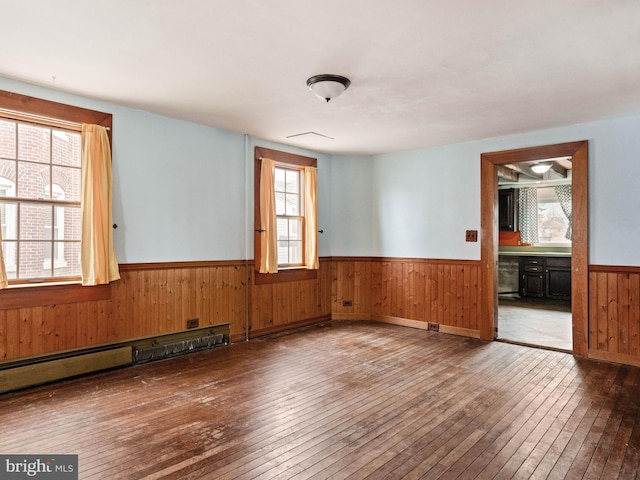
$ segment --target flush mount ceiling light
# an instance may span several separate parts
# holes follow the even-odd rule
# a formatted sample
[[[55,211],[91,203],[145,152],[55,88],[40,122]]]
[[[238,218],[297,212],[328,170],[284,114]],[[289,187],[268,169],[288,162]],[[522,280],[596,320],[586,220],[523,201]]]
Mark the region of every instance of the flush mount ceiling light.
[[[531,168],[532,171],[538,174],[542,174],[548,172],[552,165],[552,162],[539,162],[539,163],[532,165]]]
[[[319,98],[328,102],[337,97],[349,87],[351,83],[349,79],[343,76],[331,74],[321,74],[310,77],[307,81],[307,85],[312,92]]]

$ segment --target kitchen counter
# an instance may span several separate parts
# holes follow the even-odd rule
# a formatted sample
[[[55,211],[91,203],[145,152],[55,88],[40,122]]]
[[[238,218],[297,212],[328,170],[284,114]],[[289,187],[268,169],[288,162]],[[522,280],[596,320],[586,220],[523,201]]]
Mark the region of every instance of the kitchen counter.
[[[498,250],[498,255],[503,256],[532,256],[555,257],[571,257],[571,247],[561,247],[521,246],[500,246]]]

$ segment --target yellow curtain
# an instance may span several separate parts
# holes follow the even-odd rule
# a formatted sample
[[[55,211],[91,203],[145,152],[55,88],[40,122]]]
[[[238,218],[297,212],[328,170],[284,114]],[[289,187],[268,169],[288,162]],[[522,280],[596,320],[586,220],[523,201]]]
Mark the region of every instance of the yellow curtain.
[[[317,242],[318,225],[317,224],[317,169],[314,167],[305,167],[304,172],[304,183],[305,181],[304,192],[305,228],[306,240],[305,249],[306,269],[319,269],[319,264]]]
[[[113,243],[112,218],[112,178],[110,145],[106,128],[98,125],[82,124],[82,196],[81,200],[82,220],[81,251],[82,285],[89,285],[105,284],[120,278],[117,260]]]
[[[0,289],[5,289],[8,285],[8,281],[4,259],[3,255],[2,242],[2,232],[0,228]],[[1,217],[0,222],[1,224]],[[0,213],[1,216],[1,210]]]
[[[261,238],[260,247],[261,245],[259,273],[277,273],[278,269],[277,240],[277,232],[274,185],[275,165],[275,161],[268,159],[262,159],[261,167],[260,188],[260,231]]]

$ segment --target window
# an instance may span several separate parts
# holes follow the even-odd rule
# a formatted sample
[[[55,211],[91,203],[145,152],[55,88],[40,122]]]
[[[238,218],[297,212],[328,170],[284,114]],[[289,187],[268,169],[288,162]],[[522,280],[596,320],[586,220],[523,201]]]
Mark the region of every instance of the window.
[[[289,168],[275,167],[275,176],[274,186],[276,206],[278,252],[278,267],[301,266],[305,265],[302,246],[303,240],[303,230],[305,218],[303,214],[304,208],[302,190],[304,171]]]
[[[0,159],[0,203],[3,214],[3,247],[8,280],[28,281],[50,278],[76,278],[80,276],[80,226],[81,144],[80,133],[4,118],[0,122],[0,141],[2,148]]]
[[[538,205],[538,239],[539,243],[550,244],[560,244],[570,246],[572,241],[567,237],[567,232],[570,231],[570,222],[563,210],[562,206],[554,187],[538,187],[537,191]]]
[[[256,272],[256,283],[263,283],[292,279],[315,278],[317,265],[316,175],[317,159],[256,147],[255,152],[255,252]],[[269,230],[270,221],[275,224],[274,232]],[[266,183],[263,192],[261,182]],[[267,217],[267,211],[273,217]],[[273,208],[268,207],[273,203]]]
[[[82,123],[98,124],[111,128],[111,115],[95,111],[57,103],[0,90],[0,209],[2,232],[2,246],[7,276],[10,284],[70,281],[80,280],[81,200],[81,140],[80,127]]]

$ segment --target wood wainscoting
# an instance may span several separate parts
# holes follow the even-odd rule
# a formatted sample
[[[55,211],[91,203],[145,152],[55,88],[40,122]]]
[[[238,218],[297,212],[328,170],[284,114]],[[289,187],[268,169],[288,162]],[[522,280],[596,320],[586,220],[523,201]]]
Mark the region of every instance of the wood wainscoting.
[[[370,257],[334,257],[321,259],[319,272],[315,279],[255,285],[253,261],[220,261],[121,265],[121,280],[103,288],[72,286],[72,290],[44,287],[37,289],[11,289],[0,292],[0,363],[102,345],[117,344],[141,338],[185,331],[187,319],[198,318],[200,327],[229,323],[232,342],[332,319],[353,320],[372,320],[478,338],[485,322],[491,321],[480,314],[482,294],[480,265],[479,261]],[[589,357],[640,366],[640,267],[591,266],[589,270]]]
[[[481,326],[479,261],[404,258],[334,257],[333,270],[332,318],[346,320],[374,320],[425,329],[436,328],[443,333],[450,333],[478,338]]]
[[[187,329],[186,320],[197,318],[200,327],[229,323],[232,341],[244,340],[247,336],[245,325],[249,324],[249,338],[292,327],[331,319],[331,259],[321,259],[318,279],[269,285],[253,285],[253,261],[216,261],[126,264],[120,265],[121,280],[103,287],[57,286],[3,290],[0,294],[0,363],[103,345],[117,344],[135,339],[179,332]]]
[[[589,357],[599,359],[640,366],[640,267],[591,265],[589,269]]]

